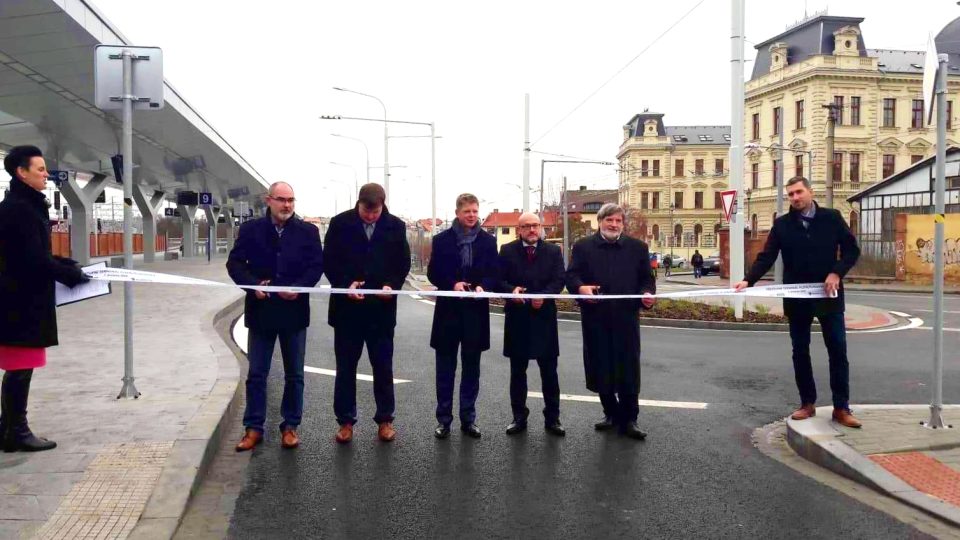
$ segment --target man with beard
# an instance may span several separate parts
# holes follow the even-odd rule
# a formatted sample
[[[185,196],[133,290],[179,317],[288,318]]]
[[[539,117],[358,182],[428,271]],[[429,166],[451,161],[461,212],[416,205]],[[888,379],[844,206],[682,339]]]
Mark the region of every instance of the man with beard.
[[[540,370],[545,406],[544,411],[546,431],[557,436],[565,436],[565,431],[559,420],[560,393],[557,370],[559,347],[556,302],[550,299],[506,300],[503,354],[511,360],[510,397],[513,421],[506,429],[508,436],[526,431],[529,410],[526,406],[527,390],[527,369],[530,358],[536,359]],[[517,222],[521,238],[503,246],[500,251],[500,292],[540,294],[559,294],[564,286],[564,271],[561,250],[558,246],[542,242],[540,217],[532,213],[523,213]]]
[[[603,409],[603,417],[595,425],[595,430],[602,431],[617,427],[624,435],[642,441],[647,435],[638,427],[640,376],[640,335],[638,317],[640,306],[649,309],[655,304],[656,283],[651,273],[649,251],[645,243],[623,234],[625,213],[621,207],[608,202],[598,212],[599,232],[579,241],[574,245],[566,279],[568,292],[584,295],[644,295],[642,299],[596,300],[580,300],[586,382],[587,389],[599,394]]]
[[[275,344],[279,338],[284,368],[285,383],[281,407],[281,443],[284,448],[296,448],[300,441],[297,430],[302,418],[306,332],[310,319],[309,295],[287,292],[269,293],[247,290],[245,302],[245,324],[248,329],[248,355],[249,369],[246,384],[246,403],[243,421],[246,432],[236,447],[236,451],[248,451],[262,441],[266,417],[267,382]],[[242,224],[226,265],[230,276],[237,285],[260,285],[312,287],[322,278],[322,245],[317,227],[303,221],[294,214],[295,199],[292,187],[283,181],[270,185],[266,198],[267,216]]]
[[[430,345],[436,352],[437,425],[434,435],[439,439],[447,439],[452,421],[453,394],[457,363],[457,352],[459,347],[462,364],[459,411],[461,430],[469,437],[480,438],[481,432],[476,423],[475,403],[479,393],[481,352],[490,348],[489,300],[485,298],[467,298],[437,297],[435,306]],[[440,290],[464,292],[494,290],[497,283],[497,251],[495,238],[479,226],[479,202],[476,196],[466,193],[457,197],[456,204],[456,217],[451,228],[437,235],[432,241],[432,252],[428,268],[428,280]]]
[[[394,329],[396,325],[397,297],[387,294],[372,296],[349,294],[330,297],[328,322],[334,329],[334,349],[337,366],[334,395],[334,409],[339,428],[335,437],[338,443],[349,443],[353,437],[353,426],[357,422],[356,391],[357,366],[365,344],[373,372],[373,386],[376,408],[374,420],[378,425],[378,438],[386,443],[395,439],[396,432],[393,426],[395,407],[393,376]],[[407,242],[405,222],[389,213],[385,205],[385,191],[378,183],[368,183],[361,187],[355,208],[342,213],[332,219],[325,238],[326,276],[334,288],[400,290],[410,269],[410,250]]]

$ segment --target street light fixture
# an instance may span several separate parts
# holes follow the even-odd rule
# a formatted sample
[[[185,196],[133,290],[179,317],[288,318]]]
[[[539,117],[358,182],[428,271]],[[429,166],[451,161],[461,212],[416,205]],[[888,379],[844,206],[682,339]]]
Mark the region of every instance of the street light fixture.
[[[370,182],[370,170],[369,151],[367,146],[365,142],[358,138],[343,135],[334,133],[329,134],[334,137],[342,138],[358,142],[363,145],[365,151],[366,161],[366,178],[365,182]]]
[[[340,87],[333,87],[334,90],[350,93],[373,99],[380,103],[383,110],[384,134],[384,186],[387,198],[389,198],[389,170],[388,147],[388,131],[387,110],[383,101],[379,98],[375,96],[361,92]]]

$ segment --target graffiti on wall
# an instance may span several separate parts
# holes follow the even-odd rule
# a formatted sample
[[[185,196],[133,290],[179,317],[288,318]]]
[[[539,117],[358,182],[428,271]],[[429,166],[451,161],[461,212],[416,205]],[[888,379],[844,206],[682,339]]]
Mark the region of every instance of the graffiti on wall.
[[[935,253],[934,230],[934,220],[932,215],[907,215],[906,239],[905,268],[908,280],[925,280],[933,277]],[[945,239],[943,247],[944,259],[944,270],[946,280],[956,283],[960,282],[960,214],[948,214],[944,225]]]

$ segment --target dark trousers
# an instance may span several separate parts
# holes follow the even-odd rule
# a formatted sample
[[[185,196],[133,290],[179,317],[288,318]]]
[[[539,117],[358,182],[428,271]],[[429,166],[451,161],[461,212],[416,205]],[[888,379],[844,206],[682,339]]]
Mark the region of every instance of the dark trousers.
[[[849,368],[847,354],[844,313],[832,313],[817,317],[821,325],[823,338],[828,352],[830,379],[834,407],[844,409],[848,408],[849,396]],[[792,356],[796,382],[802,404],[816,404],[817,396],[810,353],[811,327],[814,315],[812,311],[790,315],[789,324],[793,352]]]
[[[248,353],[249,369],[246,384],[246,405],[242,424],[247,428],[263,432],[266,418],[267,384],[275,343],[279,339],[284,368],[285,383],[281,406],[283,421],[280,425],[281,430],[287,427],[296,428],[301,422],[303,407],[304,373],[304,364],[306,329],[290,330],[257,330],[250,328],[248,335]]]
[[[436,351],[436,383],[437,403],[436,416],[439,423],[448,426],[452,423],[453,417],[452,413],[454,388],[457,365],[457,349],[450,351]],[[476,413],[475,404],[479,393],[480,375],[480,359],[482,351],[463,349],[460,355],[462,363],[462,368],[460,388],[460,420],[463,425],[468,425],[476,422]]]
[[[336,372],[334,396],[334,410],[337,421],[340,425],[357,423],[356,390],[357,367],[365,343],[373,373],[373,385],[376,408],[374,419],[377,423],[390,422],[394,421],[395,403],[392,358],[394,345],[393,341],[394,335],[393,329],[375,329],[344,326],[335,328],[334,349],[336,360]]]
[[[622,427],[629,423],[636,422],[639,414],[639,394],[616,391],[618,392],[600,393],[599,395],[603,409],[604,415],[611,418],[618,426]]]
[[[696,266],[694,268],[694,275],[695,279],[699,279],[702,275],[702,267]]]
[[[31,435],[27,421],[27,408],[28,398],[33,369],[10,370],[4,373],[0,387],[0,439],[20,439]]]
[[[557,357],[546,357],[536,359],[539,366],[542,384],[542,392],[544,396],[545,406],[543,410],[546,425],[551,425],[559,421],[559,411],[560,393],[557,369]],[[515,421],[525,423],[530,412],[525,405],[528,391],[527,378],[527,371],[529,359],[511,357],[510,396],[512,413]]]

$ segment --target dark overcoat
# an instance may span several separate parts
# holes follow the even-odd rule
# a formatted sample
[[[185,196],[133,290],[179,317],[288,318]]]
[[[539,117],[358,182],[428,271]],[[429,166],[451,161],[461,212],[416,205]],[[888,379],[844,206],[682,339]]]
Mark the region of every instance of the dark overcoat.
[[[318,228],[294,216],[287,220],[282,234],[278,234],[268,210],[267,216],[246,222],[240,228],[233,248],[230,253],[226,264],[229,275],[237,285],[255,285],[264,280],[270,280],[270,286],[314,287],[323,275],[323,252]],[[310,322],[310,294],[301,294],[294,300],[284,300],[274,293],[264,300],[257,299],[253,291],[247,290],[245,302],[245,327],[261,331],[298,330],[308,327]]]
[[[388,285],[395,290],[401,290],[410,269],[410,250],[407,240],[405,223],[384,209],[375,226],[372,237],[368,240],[359,211],[355,208],[335,216],[331,221],[324,240],[325,273],[333,288],[347,288],[355,281],[365,282],[361,288],[378,289]],[[365,326],[369,328],[391,330],[395,327],[398,300],[395,296],[385,300],[373,295],[366,295],[363,300],[352,300],[343,295],[332,295],[329,302],[328,323],[334,327],[354,327]]]
[[[642,304],[640,299],[604,300],[594,303],[580,302],[583,339],[585,375],[587,389],[600,393],[622,392],[627,393],[640,393],[640,333],[638,317]],[[615,242],[608,242],[597,233],[577,242],[573,247],[571,261],[566,276],[567,290],[575,294],[581,285],[600,285],[602,294],[656,294],[656,281],[652,275],[648,247],[644,242],[623,235]]]
[[[50,227],[46,199],[44,195],[17,179],[12,179],[6,196],[0,204],[0,345],[39,348],[58,345],[55,291],[55,280],[72,287],[83,280],[82,272],[73,260],[57,258],[51,254]]]
[[[439,290],[451,291],[456,283],[461,281],[482,286],[486,291],[495,292],[497,284],[497,251],[495,238],[481,229],[471,247],[473,265],[467,270],[461,269],[461,259],[455,229],[451,228],[436,235],[433,240],[431,256],[428,267],[428,279]],[[465,350],[484,351],[490,348],[489,300],[485,299],[465,299],[437,297],[432,326],[430,346],[436,350],[446,352],[456,351],[458,345]]]
[[[775,263],[778,253],[783,256],[783,280],[784,284],[801,283],[824,283],[829,273],[837,273],[842,279],[858,261],[860,249],[854,236],[838,210],[817,206],[809,228],[803,225],[800,212],[791,208],[788,213],[776,219],[766,241],[763,251],[759,253],[745,279],[752,286],[766,274]],[[844,294],[841,280],[838,297],[821,299],[784,299],[783,304],[785,316],[801,315],[808,316],[845,312]]]
[[[534,309],[528,299],[521,304],[505,299],[505,323],[503,353],[505,357],[525,359],[555,357],[559,356],[557,309],[555,300],[544,300],[540,309]],[[517,287],[524,287],[527,293],[559,294],[564,288],[564,270],[561,250],[558,246],[541,241],[537,243],[532,262],[528,260],[523,240],[517,240],[502,246],[499,256],[499,292],[510,293]]]

